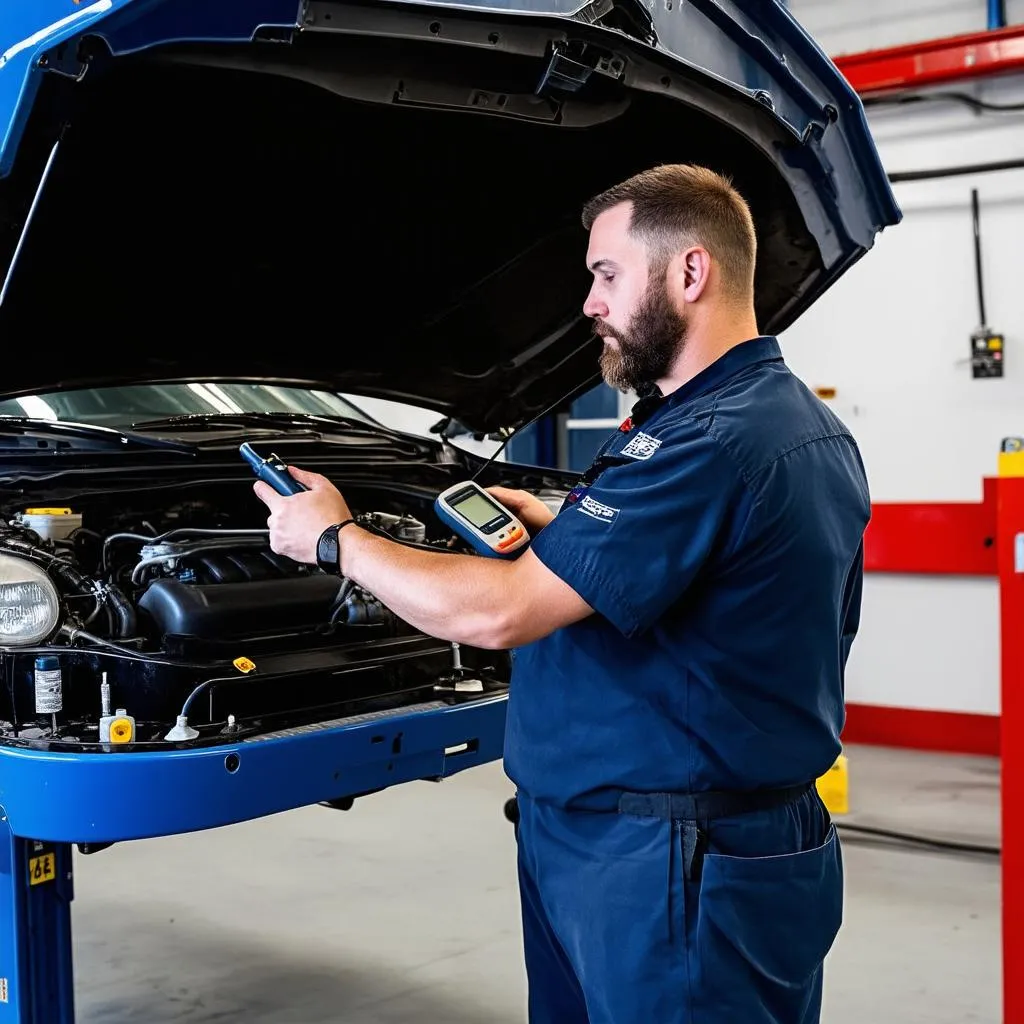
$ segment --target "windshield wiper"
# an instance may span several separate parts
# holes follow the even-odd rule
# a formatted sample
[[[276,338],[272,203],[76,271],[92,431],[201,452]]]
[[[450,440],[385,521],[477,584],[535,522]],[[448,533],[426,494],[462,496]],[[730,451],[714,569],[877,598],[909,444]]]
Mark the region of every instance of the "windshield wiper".
[[[33,437],[64,440],[71,446],[78,448],[93,448],[107,450],[113,448],[125,449],[130,448],[163,449],[189,454],[196,454],[195,446],[187,442],[152,437],[124,430],[85,423],[0,415],[0,436],[12,436],[20,439]]]
[[[212,414],[183,414],[133,423],[132,430],[153,430],[172,429],[176,431],[199,431],[238,428],[244,429],[254,426],[282,428],[288,427],[312,433],[350,431],[354,428],[367,433],[390,432],[385,427],[358,419],[339,416],[325,416],[316,414],[268,411]]]

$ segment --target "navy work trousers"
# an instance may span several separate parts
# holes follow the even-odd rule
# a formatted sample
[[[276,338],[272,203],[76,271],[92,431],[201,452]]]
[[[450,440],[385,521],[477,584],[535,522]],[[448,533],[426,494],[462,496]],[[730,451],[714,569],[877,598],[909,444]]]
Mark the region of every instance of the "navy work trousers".
[[[530,1024],[817,1024],[820,1019],[824,959],[841,925],[843,896],[843,870],[839,840],[826,809],[813,789],[786,805],[703,822],[610,812],[565,811],[518,795],[518,855]]]

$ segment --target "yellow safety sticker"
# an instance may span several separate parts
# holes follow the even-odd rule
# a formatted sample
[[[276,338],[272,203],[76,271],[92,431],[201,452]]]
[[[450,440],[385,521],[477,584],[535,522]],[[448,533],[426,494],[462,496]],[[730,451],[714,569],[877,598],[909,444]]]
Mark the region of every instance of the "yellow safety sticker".
[[[241,672],[246,673],[253,671],[256,667],[255,663],[243,656],[237,658],[233,661],[233,665]]]
[[[54,852],[49,852],[38,856],[30,858],[28,863],[29,871],[29,885],[37,885],[56,880],[56,860]]]

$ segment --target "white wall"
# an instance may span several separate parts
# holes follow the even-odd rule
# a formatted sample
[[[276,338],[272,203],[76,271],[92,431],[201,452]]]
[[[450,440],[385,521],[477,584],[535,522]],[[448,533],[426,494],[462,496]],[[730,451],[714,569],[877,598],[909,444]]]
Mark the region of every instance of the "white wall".
[[[443,418],[443,414],[437,411],[388,400],[353,394],[346,397],[365,412],[390,428],[419,435],[430,436],[430,427]]]
[[[995,474],[999,441],[1008,434],[1024,436],[1024,170],[895,185],[894,191],[905,216],[902,224],[883,233],[875,248],[781,338],[788,362],[809,385],[835,387],[833,406],[862,444],[874,502],[980,501],[983,476]],[[994,579],[870,576],[866,582],[863,628],[850,660],[849,701],[907,707],[997,713],[1000,705],[998,591]],[[1024,157],[1024,112],[978,114],[959,104],[945,102],[868,109],[869,120],[885,167],[890,172]],[[794,1],[789,8],[831,55],[985,29],[985,1],[902,0],[900,5],[872,0]],[[1006,376],[997,380],[972,380],[968,358],[970,334],[978,325],[970,196],[972,187],[979,189],[987,326],[1006,334]],[[1024,103],[1024,75],[999,80],[945,86],[994,103]],[[1008,20],[1024,22],[1024,3],[1010,1]]]
[[[352,403],[379,422],[392,429],[438,440],[438,435],[432,433],[430,428],[443,418],[443,414],[434,410],[384,399],[352,394],[346,396]],[[490,457],[501,443],[486,438],[478,441],[468,436],[460,435],[452,439],[452,445],[480,456]],[[502,450],[495,461],[507,461],[506,453]]]
[[[809,33],[833,56],[891,47],[936,38],[984,31],[987,27],[987,0],[790,0],[786,5]],[[1024,23],[1024,0],[1005,0],[1007,24]]]

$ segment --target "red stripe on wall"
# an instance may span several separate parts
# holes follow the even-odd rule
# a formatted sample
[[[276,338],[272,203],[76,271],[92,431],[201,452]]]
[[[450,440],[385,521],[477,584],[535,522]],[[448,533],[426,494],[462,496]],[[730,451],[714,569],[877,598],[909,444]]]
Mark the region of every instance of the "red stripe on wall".
[[[978,502],[909,504],[905,503],[876,503],[872,505],[872,515],[865,534],[865,572],[996,576],[997,572],[995,479],[987,478],[984,482],[984,501]]]
[[[912,709],[852,703],[847,705],[847,721],[842,737],[844,742],[956,753],[1000,756],[1000,716],[993,715]]]

